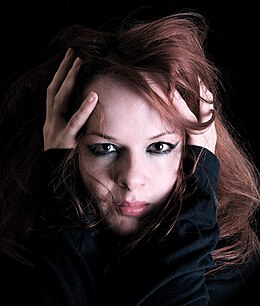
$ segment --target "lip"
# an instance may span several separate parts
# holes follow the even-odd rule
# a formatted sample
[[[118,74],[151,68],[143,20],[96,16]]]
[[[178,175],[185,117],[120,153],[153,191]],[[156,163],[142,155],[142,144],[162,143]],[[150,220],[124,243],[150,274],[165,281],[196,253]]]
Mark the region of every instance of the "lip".
[[[130,202],[125,200],[119,203],[118,207],[117,207],[121,215],[132,217],[138,217],[144,214],[144,213],[148,207],[148,203],[144,201],[132,201]]]

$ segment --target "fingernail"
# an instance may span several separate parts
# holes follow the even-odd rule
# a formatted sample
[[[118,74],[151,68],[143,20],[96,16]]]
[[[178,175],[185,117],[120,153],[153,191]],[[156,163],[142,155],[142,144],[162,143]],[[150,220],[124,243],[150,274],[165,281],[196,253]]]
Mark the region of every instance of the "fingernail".
[[[68,57],[71,55],[72,55],[73,51],[73,49],[72,48],[68,48],[68,49],[65,56]]]
[[[90,103],[95,101],[96,97],[96,93],[92,91],[91,91],[88,96],[87,98]]]
[[[77,67],[81,65],[82,61],[78,56],[74,62],[74,67]]]

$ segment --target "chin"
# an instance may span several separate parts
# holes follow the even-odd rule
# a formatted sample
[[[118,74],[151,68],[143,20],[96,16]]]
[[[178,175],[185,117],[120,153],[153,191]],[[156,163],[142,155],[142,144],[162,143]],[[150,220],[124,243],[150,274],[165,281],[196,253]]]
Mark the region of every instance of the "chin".
[[[139,224],[137,219],[135,218],[123,217],[116,217],[118,218],[113,218],[113,220],[107,220],[106,219],[107,223],[112,231],[119,235],[126,236],[130,236],[136,233],[140,227],[140,224]]]

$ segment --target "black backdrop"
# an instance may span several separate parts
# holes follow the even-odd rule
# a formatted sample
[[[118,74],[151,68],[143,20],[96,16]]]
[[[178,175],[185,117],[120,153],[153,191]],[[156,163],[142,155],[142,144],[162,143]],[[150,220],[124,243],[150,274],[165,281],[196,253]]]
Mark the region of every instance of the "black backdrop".
[[[91,1],[75,0],[56,0],[14,1],[10,0],[2,2],[0,14],[1,64],[1,97],[10,77],[14,76],[24,70],[37,55],[37,51],[42,47],[57,30],[72,23],[84,23],[94,27],[114,17],[122,17],[135,8],[147,7],[141,11],[146,15],[165,15],[174,11],[188,8],[199,11],[208,19],[211,29],[209,34],[208,49],[218,67],[221,69],[225,82],[227,93],[225,97],[226,101],[226,110],[232,123],[245,139],[245,145],[249,150],[255,160],[256,164],[260,169],[260,149],[258,145],[258,126],[259,122],[258,107],[258,78],[259,57],[258,50],[258,19],[256,5],[253,1],[242,2],[238,1],[219,1],[209,0],[191,1],[169,0],[126,1],[115,0],[105,1],[95,0]]]

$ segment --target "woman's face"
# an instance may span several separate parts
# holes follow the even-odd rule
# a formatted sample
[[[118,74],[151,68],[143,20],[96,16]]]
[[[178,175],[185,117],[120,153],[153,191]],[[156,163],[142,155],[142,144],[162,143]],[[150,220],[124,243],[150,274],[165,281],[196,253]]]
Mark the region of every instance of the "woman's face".
[[[181,137],[176,132],[169,129],[162,121],[158,112],[151,104],[147,98],[143,96],[130,86],[112,79],[102,77],[92,83],[88,90],[94,90],[98,95],[99,101],[94,111],[88,119],[83,144],[80,150],[80,171],[86,188],[96,195],[101,211],[106,222],[111,229],[120,234],[125,235],[134,233],[139,228],[142,217],[163,203],[169,195],[177,178],[182,153],[181,146]],[[103,121],[100,123],[101,117]]]

